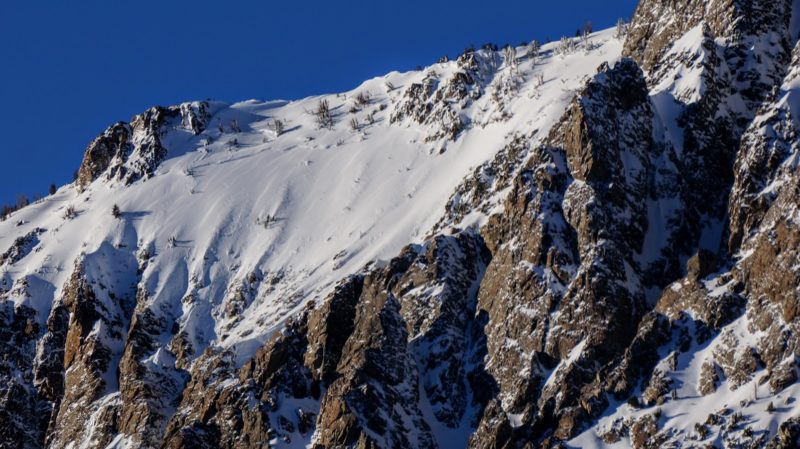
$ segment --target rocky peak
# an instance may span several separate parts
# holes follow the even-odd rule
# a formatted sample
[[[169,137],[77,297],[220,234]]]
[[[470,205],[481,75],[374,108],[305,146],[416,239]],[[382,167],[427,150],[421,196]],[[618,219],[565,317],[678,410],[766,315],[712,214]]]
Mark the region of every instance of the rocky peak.
[[[630,24],[624,52],[642,65],[648,71],[655,69],[661,62],[662,55],[691,29],[701,25],[707,29],[710,35],[730,43],[743,43],[751,36],[765,36],[772,32],[777,32],[778,38],[793,41],[793,37],[789,35],[789,23],[792,12],[792,0],[641,0],[638,5]]]
[[[176,129],[184,129],[196,135],[205,129],[210,119],[208,102],[193,102],[170,107],[154,107],[141,114],[134,117],[130,123],[119,122],[111,126],[102,134],[89,144],[85,151],[83,160],[79,168],[76,183],[83,189],[105,173],[108,179],[117,179],[129,184],[141,178],[150,176],[167,155],[168,150],[162,143],[162,139],[167,132]]]

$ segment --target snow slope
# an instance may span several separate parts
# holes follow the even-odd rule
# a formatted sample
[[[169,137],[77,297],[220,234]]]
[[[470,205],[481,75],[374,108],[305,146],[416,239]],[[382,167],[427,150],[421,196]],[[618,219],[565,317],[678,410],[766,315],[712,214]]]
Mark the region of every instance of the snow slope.
[[[503,80],[512,68],[499,51],[491,56],[501,62],[487,79],[486,94],[460,112],[468,126],[454,141],[426,141],[430,127],[404,122],[390,124],[389,118],[409,85],[421,82],[432,70],[443,80],[457,70],[456,62],[440,63],[423,72],[393,73],[366,82],[349,92],[288,102],[245,101],[233,104],[211,103],[209,128],[198,135],[177,127],[162,138],[168,156],[150,179],[127,186],[100,178],[82,192],[74,185],[63,186],[56,194],[17,212],[0,225],[0,249],[11,247],[15,240],[41,227],[37,242],[17,263],[0,265],[0,291],[16,303],[25,303],[38,311],[37,319],[44,325],[54,299],[59,298],[76,259],[95,260],[97,281],[137,283],[136,260],[143,271],[138,282],[148,295],[148,306],[175,319],[199,353],[210,344],[236,349],[240,361],[251,355],[286,318],[313,299],[323,297],[340,278],[363,269],[366,264],[390,258],[407,244],[420,241],[443,214],[446,202],[461,180],[479,165],[492,159],[514,133],[539,130],[535,139],[541,139],[566,108],[575,92],[603,61],[615,62],[622,51],[611,30],[593,34],[591,47],[568,55],[555,54],[556,44],[545,45],[535,64],[521,47],[518,52],[522,86],[500,107],[491,94],[501,95]],[[310,112],[322,98],[328,100],[337,118],[333,129],[318,129]],[[354,114],[348,113],[358,93],[370,93],[372,103]],[[258,291],[248,291],[247,277],[266,279]],[[271,126],[276,118],[286,122],[286,131],[278,137]],[[123,211],[119,220],[110,214],[114,203]],[[355,115],[361,128],[355,132],[348,123]],[[73,206],[78,216],[65,219],[67,207]],[[484,217],[472,214],[467,225],[481,222]],[[368,114],[373,113],[374,123],[369,125]]]

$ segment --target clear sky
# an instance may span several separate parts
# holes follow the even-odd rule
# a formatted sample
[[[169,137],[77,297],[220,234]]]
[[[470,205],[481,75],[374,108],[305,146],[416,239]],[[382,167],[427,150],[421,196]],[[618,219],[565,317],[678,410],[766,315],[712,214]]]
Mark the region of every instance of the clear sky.
[[[231,102],[248,99],[290,99],[351,89],[366,79],[395,70],[403,71],[433,63],[443,55],[453,56],[469,45],[514,43],[571,35],[587,21],[593,22],[595,30],[612,26],[619,17],[630,18],[638,0],[460,0],[456,1],[304,0],[235,0],[213,1],[142,0],[134,2],[99,0],[64,1],[34,0],[30,1],[4,1],[0,8],[0,167],[0,203],[13,203],[19,194],[45,194],[51,182],[61,185],[70,182],[87,144],[114,121],[127,120],[151,106],[176,104],[183,101],[210,98]]]

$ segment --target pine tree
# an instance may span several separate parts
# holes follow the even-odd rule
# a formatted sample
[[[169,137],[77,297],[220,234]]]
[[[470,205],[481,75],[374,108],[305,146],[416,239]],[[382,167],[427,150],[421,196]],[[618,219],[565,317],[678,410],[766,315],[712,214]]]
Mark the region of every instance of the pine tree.
[[[52,195],[56,193],[57,189],[55,184],[53,183],[51,183],[49,189],[49,194]]]
[[[119,219],[121,216],[121,212],[119,206],[116,204],[115,203],[112,207],[111,213],[113,217]]]

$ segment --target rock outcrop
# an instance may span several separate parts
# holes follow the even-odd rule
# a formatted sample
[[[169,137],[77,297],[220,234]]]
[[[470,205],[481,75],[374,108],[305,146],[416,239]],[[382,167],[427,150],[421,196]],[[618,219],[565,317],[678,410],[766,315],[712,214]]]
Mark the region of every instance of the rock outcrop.
[[[104,174],[109,179],[117,179],[127,184],[150,176],[167,155],[168,149],[162,143],[163,134],[169,129],[181,127],[196,135],[202,132],[206,127],[210,118],[207,102],[194,102],[171,107],[154,107],[137,116],[129,123],[119,122],[109,127],[105,132],[90,143],[85,152],[83,160],[77,174],[76,183],[83,189]]]

